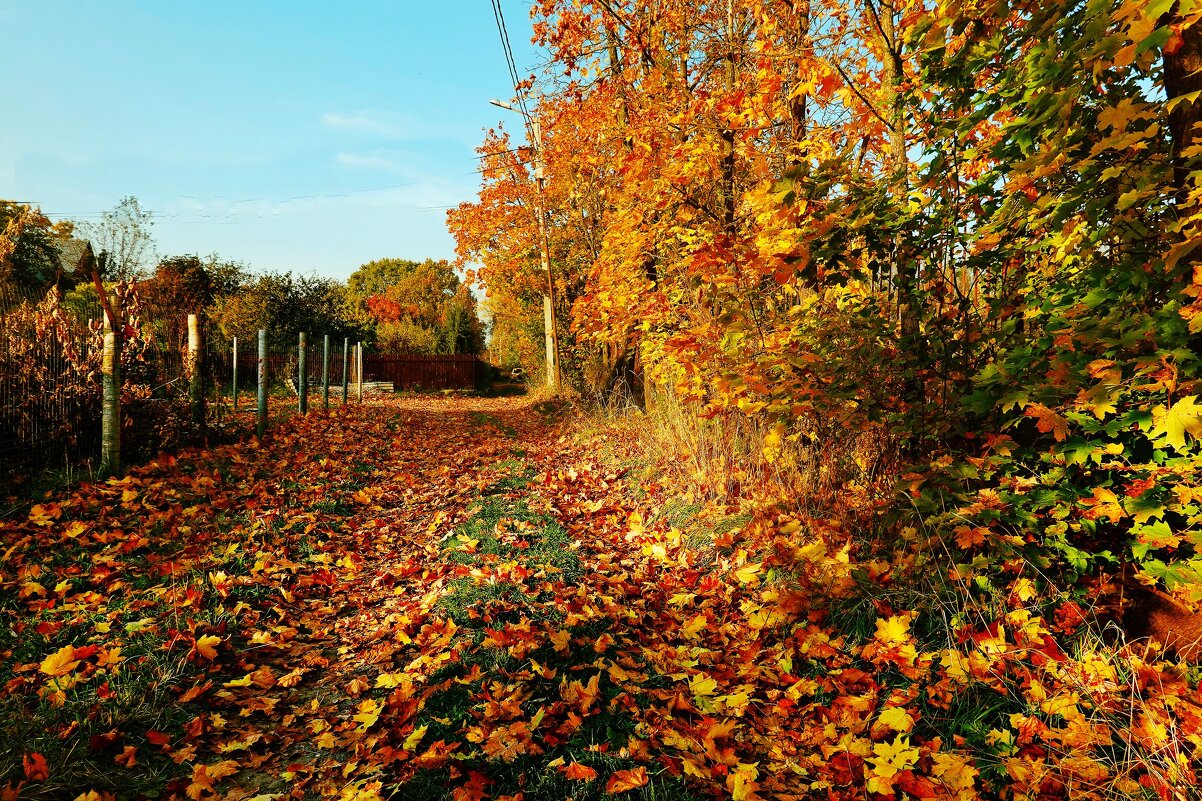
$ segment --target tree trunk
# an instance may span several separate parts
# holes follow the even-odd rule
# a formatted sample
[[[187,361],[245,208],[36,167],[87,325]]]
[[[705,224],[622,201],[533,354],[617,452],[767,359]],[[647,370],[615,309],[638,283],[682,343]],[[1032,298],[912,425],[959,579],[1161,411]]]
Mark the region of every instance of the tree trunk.
[[[808,95],[803,93],[791,98],[789,104],[791,119],[791,138],[794,143],[801,142],[808,134]],[[797,18],[796,30],[798,49],[808,50],[810,41],[811,15],[811,0],[793,0],[793,11]],[[808,167],[808,158],[803,158],[799,148],[794,148],[790,162],[799,166]],[[803,56],[797,58],[798,80],[800,84],[800,72]],[[803,59],[808,60],[810,55],[806,54]]]
[[[1163,62],[1163,80],[1166,97],[1169,101],[1202,90],[1202,24],[1193,24],[1176,31],[1164,49]],[[1202,96],[1195,100],[1178,102],[1169,113],[1168,124],[1172,147],[1173,179],[1179,206],[1186,202],[1188,193],[1187,186],[1189,168],[1183,152],[1200,141],[1200,135],[1194,126],[1202,121]],[[1168,17],[1170,24],[1179,18],[1176,5]]]

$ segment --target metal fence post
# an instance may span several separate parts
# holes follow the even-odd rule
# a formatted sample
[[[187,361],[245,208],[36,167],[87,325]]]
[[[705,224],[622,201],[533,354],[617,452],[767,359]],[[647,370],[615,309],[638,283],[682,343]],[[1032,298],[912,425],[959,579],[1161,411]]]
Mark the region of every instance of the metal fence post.
[[[349,337],[345,337],[344,342],[342,365],[342,402],[344,406],[348,402],[349,376],[348,370],[349,364]]]
[[[356,344],[357,358],[357,399],[361,404],[363,397],[363,359],[362,342]]]
[[[232,339],[232,380],[231,389],[233,410],[237,413],[238,407],[238,340],[236,336]]]
[[[307,332],[300,332],[298,343],[298,355],[299,371],[297,388],[298,394],[298,409],[301,415],[307,414],[308,375],[307,372]]]
[[[267,373],[268,369],[267,346],[267,331],[263,329],[258,329],[258,379],[256,431],[259,438],[263,437],[266,431],[267,423]]]
[[[323,338],[323,348],[322,391],[323,409],[328,411],[329,407],[329,360],[330,338],[327,333]]]

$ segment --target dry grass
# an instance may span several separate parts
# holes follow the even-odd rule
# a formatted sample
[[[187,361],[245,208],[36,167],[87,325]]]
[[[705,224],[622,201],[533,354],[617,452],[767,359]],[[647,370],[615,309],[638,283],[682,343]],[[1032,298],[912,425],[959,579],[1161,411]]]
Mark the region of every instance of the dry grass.
[[[675,485],[691,487],[699,500],[734,507],[747,500],[776,503],[806,516],[821,516],[849,522],[860,518],[865,510],[895,492],[899,461],[889,436],[880,425],[847,425],[814,419],[804,421],[805,430],[788,431],[776,447],[772,422],[763,415],[749,415],[736,410],[717,415],[707,415],[699,405],[686,403],[670,392],[650,390],[645,411],[632,406],[593,414],[594,424],[612,431],[638,449],[647,464],[655,464]]]

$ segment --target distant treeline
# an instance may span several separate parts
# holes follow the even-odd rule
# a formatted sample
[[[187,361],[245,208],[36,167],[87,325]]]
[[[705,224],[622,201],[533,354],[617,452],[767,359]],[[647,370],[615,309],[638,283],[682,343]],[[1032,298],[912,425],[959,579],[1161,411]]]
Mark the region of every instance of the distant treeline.
[[[260,328],[268,329],[273,349],[292,343],[300,330],[314,336],[349,337],[379,351],[429,354],[479,353],[484,348],[484,332],[471,291],[445,260],[380,259],[360,266],[347,281],[289,272],[258,272],[239,262],[193,255],[161,257],[150,266],[143,264],[150,249],[150,216],[128,197],[98,223],[76,225],[68,221],[52,222],[36,208],[10,201],[0,201],[0,296],[34,298],[57,286],[67,309],[95,309],[99,300],[91,276],[78,272],[79,257],[89,242],[98,254],[104,282],[127,281],[135,286],[141,320],[165,346],[182,348],[186,340],[186,313],[204,312],[210,338],[251,340]]]

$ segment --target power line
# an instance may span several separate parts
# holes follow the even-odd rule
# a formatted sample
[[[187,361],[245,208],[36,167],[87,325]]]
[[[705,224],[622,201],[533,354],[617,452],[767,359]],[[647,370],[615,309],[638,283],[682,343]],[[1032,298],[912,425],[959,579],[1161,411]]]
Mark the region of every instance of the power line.
[[[500,0],[491,0],[502,48],[519,108],[526,124],[528,137],[533,141],[533,132],[530,128],[530,116],[524,92],[521,88],[521,80],[516,66]]]

